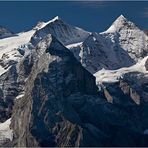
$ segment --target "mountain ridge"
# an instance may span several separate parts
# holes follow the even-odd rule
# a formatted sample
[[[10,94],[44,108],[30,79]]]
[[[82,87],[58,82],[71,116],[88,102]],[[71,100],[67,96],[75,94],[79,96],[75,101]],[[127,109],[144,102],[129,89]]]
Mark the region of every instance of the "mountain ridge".
[[[11,37],[0,39],[0,96],[0,132],[0,145],[8,147],[46,147],[62,147],[71,146],[75,147],[104,146],[148,146],[148,140],[147,136],[148,122],[147,118],[148,114],[148,106],[147,102],[148,92],[147,88],[148,84],[148,61],[147,57],[148,49],[148,38],[143,31],[139,29],[132,23],[128,21],[122,14],[114,23],[116,27],[110,31],[101,33],[93,32],[89,32],[77,27],[72,26],[66,23],[61,18],[57,17],[47,22],[40,22],[30,31],[20,33]]]

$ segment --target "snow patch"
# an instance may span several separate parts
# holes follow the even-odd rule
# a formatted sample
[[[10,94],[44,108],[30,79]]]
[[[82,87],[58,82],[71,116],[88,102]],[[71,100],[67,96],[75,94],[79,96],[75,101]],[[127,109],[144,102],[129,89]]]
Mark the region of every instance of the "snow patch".
[[[1,65],[0,67],[0,76],[5,73],[8,69],[4,69]]]
[[[120,78],[125,74],[131,72],[137,72],[148,73],[148,71],[146,71],[145,64],[146,60],[148,60],[148,56],[144,58],[136,64],[132,66],[128,67],[121,68],[116,70],[109,70],[103,69],[95,73],[94,75],[96,78],[96,83],[99,84],[103,82],[114,83],[112,82],[117,82],[119,81],[119,77]]]
[[[79,46],[84,42],[77,42],[79,43],[70,44],[66,46],[66,47],[70,49],[70,48],[74,48]]]
[[[13,137],[13,130],[10,129],[11,118],[7,120],[3,123],[0,123],[0,144],[4,142],[6,142],[4,141],[8,139],[12,141]]]
[[[21,98],[25,95],[23,94],[18,95],[15,99],[16,100]]]

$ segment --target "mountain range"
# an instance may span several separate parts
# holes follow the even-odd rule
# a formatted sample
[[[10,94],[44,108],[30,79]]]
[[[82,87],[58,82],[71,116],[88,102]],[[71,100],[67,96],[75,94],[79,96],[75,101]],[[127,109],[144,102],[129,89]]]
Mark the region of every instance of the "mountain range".
[[[0,26],[0,146],[13,147],[83,147],[128,146],[148,146],[148,66],[148,40],[147,31],[141,29],[122,15],[120,15],[105,32],[90,32],[80,28],[70,25],[57,16],[48,22],[40,22],[30,30],[25,32],[21,32],[16,34],[3,27]]]

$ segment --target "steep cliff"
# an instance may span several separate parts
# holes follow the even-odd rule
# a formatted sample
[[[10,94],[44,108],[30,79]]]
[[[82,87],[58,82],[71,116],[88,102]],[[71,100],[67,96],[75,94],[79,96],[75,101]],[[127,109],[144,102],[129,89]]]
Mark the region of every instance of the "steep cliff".
[[[81,65],[74,57],[71,52],[67,49],[51,35],[49,35],[42,40],[38,44],[32,51],[34,54],[36,61],[33,65],[28,78],[26,81],[24,95],[16,100],[13,110],[13,113],[11,123],[11,128],[13,131],[13,141],[7,144],[6,146],[23,146],[27,147],[34,146],[57,146],[61,147],[70,146],[126,146],[144,146],[148,144],[147,142],[148,138],[143,132],[148,129],[147,110],[147,102],[142,99],[140,92],[143,94],[140,90],[141,86],[136,88],[132,84],[132,78],[137,75],[133,74],[124,78],[123,80],[117,83],[108,84],[104,84],[104,88],[99,91],[95,83],[95,78],[81,66]],[[141,77],[137,77],[137,82],[141,80]]]

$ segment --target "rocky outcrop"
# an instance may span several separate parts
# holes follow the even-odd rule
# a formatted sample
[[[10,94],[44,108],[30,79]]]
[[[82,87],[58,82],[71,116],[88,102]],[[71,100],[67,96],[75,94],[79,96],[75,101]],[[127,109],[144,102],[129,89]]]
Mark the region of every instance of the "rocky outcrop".
[[[59,126],[63,126],[61,128],[69,123],[69,129],[66,129],[70,132],[69,130],[80,129],[75,124],[81,120],[77,117],[77,113],[71,109],[67,105],[67,100],[73,95],[78,93],[82,93],[82,96],[87,95],[97,95],[97,88],[95,84],[95,80],[93,76],[86,71],[74,57],[68,49],[67,49],[53,37],[48,35],[35,49],[39,54],[38,60],[36,62],[33,66],[30,74],[26,83],[25,92],[24,97],[16,102],[14,109],[14,114],[12,120],[12,127],[15,132],[14,136],[17,141],[17,146],[58,146],[62,146],[63,142],[66,142],[69,146],[71,145],[68,139],[65,141],[63,141],[56,143],[55,139],[51,140],[55,133],[51,130],[58,128],[58,123],[60,121]],[[41,125],[43,130],[37,130]],[[67,119],[61,119],[67,117],[71,121],[67,121]],[[44,50],[43,45],[47,46]],[[68,114],[66,113],[70,114],[64,116],[63,114]],[[65,106],[66,104],[66,111],[65,111]],[[75,142],[79,144],[79,141]],[[38,52],[43,52],[41,54]],[[80,134],[78,131],[78,135]]]
[[[30,51],[30,53],[29,55],[25,55],[24,57],[20,55],[17,56],[20,56],[22,58],[22,62],[8,60],[8,61],[3,57],[1,60],[1,65],[2,63],[3,67],[7,67],[8,70],[0,76],[0,109],[1,113],[0,118],[0,122],[2,122],[11,117],[13,104],[14,104],[14,101],[20,93],[22,93],[24,90],[25,79],[27,78],[30,73],[34,60],[32,55]]]
[[[17,82],[18,72],[17,74],[16,66],[12,66],[7,73],[6,73],[0,77],[0,102],[1,100],[0,105],[1,107],[0,111],[1,109],[0,120],[1,122],[6,120],[6,119],[10,118],[12,111],[13,102],[14,98],[18,95],[19,91],[19,84]]]
[[[145,63],[145,67],[148,72],[148,58]]]
[[[124,94],[129,95],[134,102],[138,105],[140,104],[140,95],[128,85],[128,83],[121,81],[120,82],[120,87]]]
[[[124,105],[135,104],[139,105],[147,103],[148,92],[147,89],[148,78],[147,75],[144,74],[139,72],[131,72],[124,74],[124,75],[118,82],[110,83],[103,83],[104,86],[102,88],[106,97],[109,103],[110,101],[112,102]]]

